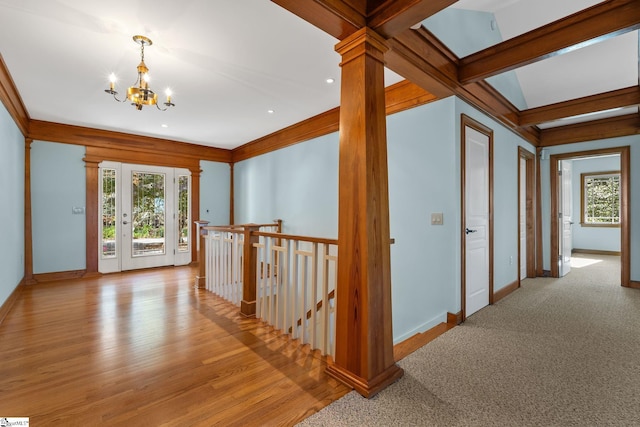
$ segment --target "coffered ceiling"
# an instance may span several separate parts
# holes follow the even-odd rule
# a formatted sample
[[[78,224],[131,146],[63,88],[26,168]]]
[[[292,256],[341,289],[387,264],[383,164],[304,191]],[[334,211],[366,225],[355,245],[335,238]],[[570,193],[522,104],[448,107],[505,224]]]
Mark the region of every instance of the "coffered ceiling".
[[[369,2],[350,0],[181,0],[117,0],[106,2],[91,0],[0,0],[0,52],[31,119],[144,135],[222,148],[237,147],[340,105],[340,58],[333,48],[338,41],[366,24],[389,39],[387,86],[406,78],[440,97],[457,94],[537,142],[553,127],[611,116],[633,117],[638,114],[638,5],[632,0],[459,0],[404,0]],[[452,41],[429,26],[439,11],[447,7],[490,14],[501,39],[477,51],[457,53],[454,47],[478,36],[471,33]],[[117,103],[106,92],[110,72],[119,76],[115,89],[122,93],[134,82],[140,51],[131,38],[138,33],[154,40],[145,50],[145,61],[150,70],[152,88],[163,98],[164,87],[171,87],[176,108],[163,112],[149,106],[138,112],[127,103]],[[497,59],[497,75],[512,72],[523,97],[520,101],[483,80],[492,81],[488,58]],[[541,47],[542,31],[525,41],[526,33],[564,18],[565,22],[551,40],[559,45],[537,55],[520,55]],[[589,23],[586,15],[566,20],[566,16],[605,5]],[[500,40],[519,41],[521,49],[508,45]],[[419,30],[408,28],[421,22]],[[498,102],[491,96],[497,90]],[[586,34],[589,40],[578,40]]]

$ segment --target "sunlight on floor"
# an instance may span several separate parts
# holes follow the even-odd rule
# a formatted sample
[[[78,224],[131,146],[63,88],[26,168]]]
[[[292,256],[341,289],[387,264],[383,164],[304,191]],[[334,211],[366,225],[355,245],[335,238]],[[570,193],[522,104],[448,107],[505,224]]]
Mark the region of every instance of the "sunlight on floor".
[[[599,259],[580,258],[572,257],[571,260],[571,268],[580,268],[589,266],[598,263],[603,261]]]

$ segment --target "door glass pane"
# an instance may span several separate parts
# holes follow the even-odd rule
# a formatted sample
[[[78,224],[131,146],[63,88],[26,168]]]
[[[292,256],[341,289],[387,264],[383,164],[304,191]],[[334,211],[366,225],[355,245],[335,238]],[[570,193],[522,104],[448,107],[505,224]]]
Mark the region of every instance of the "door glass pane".
[[[132,223],[133,227],[132,256],[158,255],[165,254],[165,175],[160,173],[132,172]]]
[[[189,230],[190,226],[189,221],[189,176],[183,175],[178,177],[178,252],[185,252],[189,250]]]
[[[116,258],[116,243],[115,239],[116,233],[116,169],[111,169],[103,168],[102,172],[102,258]]]

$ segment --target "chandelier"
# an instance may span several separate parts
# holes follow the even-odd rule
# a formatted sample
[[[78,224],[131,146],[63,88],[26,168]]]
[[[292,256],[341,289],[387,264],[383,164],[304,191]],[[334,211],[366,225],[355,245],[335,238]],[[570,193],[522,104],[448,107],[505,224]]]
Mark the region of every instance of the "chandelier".
[[[116,76],[112,73],[109,78],[110,82],[110,87],[104,91],[113,96],[116,101],[121,102],[129,101],[137,110],[141,110],[144,105],[150,106],[155,105],[160,111],[165,111],[170,107],[176,106],[171,101],[171,93],[170,89],[166,89],[166,101],[162,104],[166,107],[161,109],[158,103],[158,96],[154,91],[149,88],[149,77],[148,72],[149,70],[144,61],[144,47],[152,45],[152,41],[147,37],[140,35],[135,35],[132,40],[141,46],[141,61],[137,68],[137,78],[134,84],[127,89],[127,94],[125,99],[121,100],[117,97],[118,93],[115,89]]]

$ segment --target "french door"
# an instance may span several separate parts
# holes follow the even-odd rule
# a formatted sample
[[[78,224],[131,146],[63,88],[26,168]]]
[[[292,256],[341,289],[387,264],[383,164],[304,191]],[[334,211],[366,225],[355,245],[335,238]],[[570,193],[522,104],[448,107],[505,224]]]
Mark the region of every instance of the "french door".
[[[104,273],[163,266],[188,264],[191,258],[190,213],[190,170],[184,169],[106,162],[100,163],[99,231],[99,271]]]

